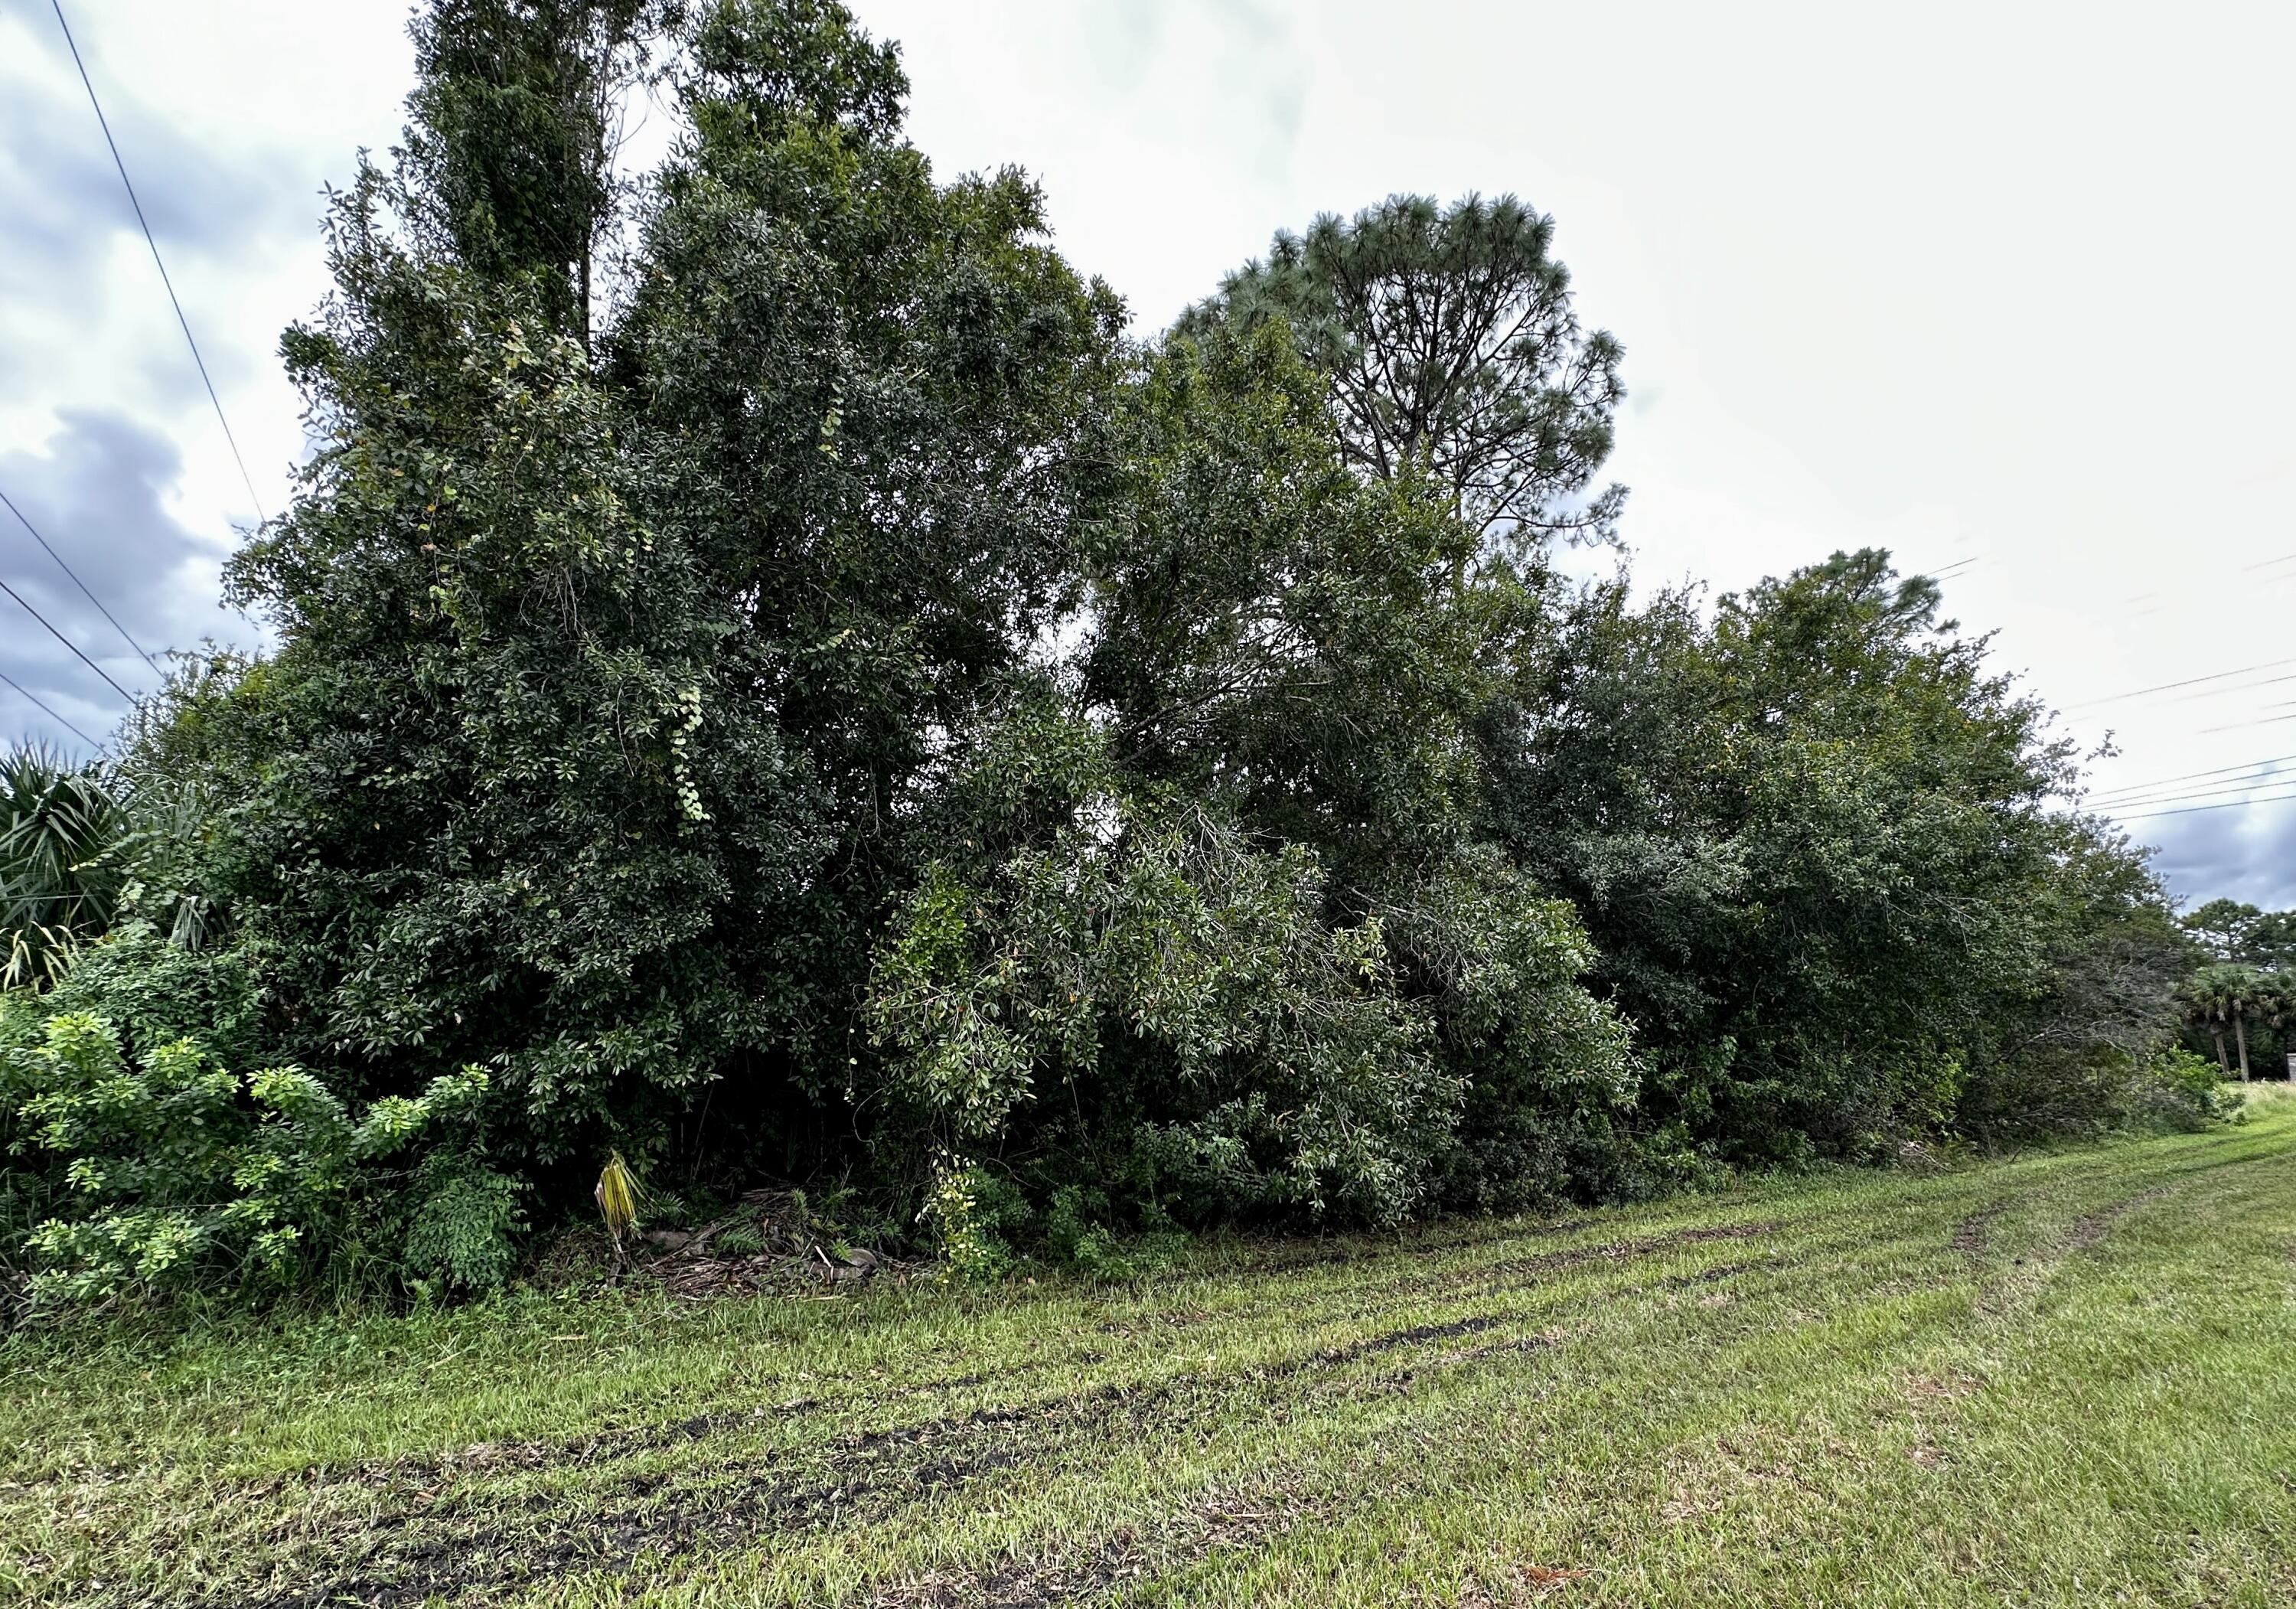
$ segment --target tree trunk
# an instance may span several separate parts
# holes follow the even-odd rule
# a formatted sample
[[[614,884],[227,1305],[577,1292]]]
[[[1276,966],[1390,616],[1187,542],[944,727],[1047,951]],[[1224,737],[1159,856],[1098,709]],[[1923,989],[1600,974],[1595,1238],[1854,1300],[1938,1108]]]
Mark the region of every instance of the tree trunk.
[[[2226,1049],[2224,1034],[2221,1027],[2211,1024],[2211,1030],[2221,1071],[2228,1075],[2231,1070]]]
[[[2239,1052],[2239,1063],[2241,1078],[2243,1084],[2251,1080],[2245,1043],[2244,1026],[2244,1017],[2235,1015],[2233,1024]]]

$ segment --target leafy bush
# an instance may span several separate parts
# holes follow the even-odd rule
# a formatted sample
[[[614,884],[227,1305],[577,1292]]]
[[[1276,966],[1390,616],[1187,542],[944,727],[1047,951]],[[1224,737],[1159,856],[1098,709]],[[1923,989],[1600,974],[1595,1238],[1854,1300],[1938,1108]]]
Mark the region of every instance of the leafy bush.
[[[365,1258],[398,1265],[404,1248],[419,1269],[471,1288],[497,1282],[508,1268],[501,1251],[516,1222],[482,1170],[431,1157],[415,1170],[414,1232],[403,1242],[401,1179],[386,1166],[432,1130],[470,1127],[487,1080],[476,1068],[437,1080],[417,1097],[384,1097],[355,1116],[314,1076],[291,1066],[238,1075],[187,1038],[166,1041],[131,1057],[111,1022],[78,1011],[47,1015],[34,1043],[12,1045],[0,1060],[0,1100],[9,1112],[12,1151],[60,1179],[52,1215],[29,1231],[34,1298],[83,1302],[202,1287],[251,1293],[281,1288],[329,1267],[355,1268]]]
[[[2128,1082],[2128,1109],[2133,1118],[2182,1130],[2196,1130],[2238,1117],[2245,1098],[2240,1086],[2227,1082],[2218,1067],[2208,1059],[2181,1048],[2170,1048],[2135,1066]]]
[[[403,1257],[406,1278],[419,1292],[485,1292],[504,1284],[516,1266],[518,1237],[525,1224],[521,1202],[527,1187],[522,1181],[487,1167],[466,1150],[439,1149],[423,1158],[408,1182],[406,1197],[415,1203],[406,1235]]]

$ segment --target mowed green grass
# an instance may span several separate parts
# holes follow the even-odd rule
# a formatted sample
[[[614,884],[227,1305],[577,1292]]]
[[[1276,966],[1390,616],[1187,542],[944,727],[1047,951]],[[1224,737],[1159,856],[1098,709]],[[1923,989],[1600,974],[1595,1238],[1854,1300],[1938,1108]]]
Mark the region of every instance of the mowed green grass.
[[[258,1325],[160,1342],[19,1337],[0,1349],[0,1600],[34,1604],[1259,1605],[2286,1605],[2296,1602],[2296,1098],[2261,1091],[2244,1126],[1971,1167],[1942,1175],[1835,1174],[1644,1210],[1431,1227],[1399,1236],[1223,1245],[1136,1289],[888,1290],[683,1305],[636,1295],[519,1299],[449,1313]]]

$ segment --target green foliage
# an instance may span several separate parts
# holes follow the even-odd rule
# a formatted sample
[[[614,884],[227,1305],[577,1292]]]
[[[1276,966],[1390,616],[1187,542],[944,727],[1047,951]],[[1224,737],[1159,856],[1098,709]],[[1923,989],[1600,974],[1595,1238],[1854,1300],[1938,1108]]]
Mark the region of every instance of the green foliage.
[[[970,882],[943,870],[911,899],[881,963],[873,1016],[886,1041],[906,1053],[891,1088],[953,1144],[970,1147],[1003,1137],[1024,1104],[1074,1145],[1126,1144],[1149,1199],[1179,1198],[1198,1216],[1283,1204],[1392,1219],[1423,1195],[1429,1153],[1447,1130],[1458,1091],[1426,1055],[1427,1026],[1396,997],[1377,921],[1332,929],[1319,919],[1324,887],[1312,855],[1254,852],[1231,826],[1196,811],[1166,815],[1110,800],[1106,846],[1080,831],[1018,853]]]
[[[822,1134],[854,1053],[853,1009],[879,922],[914,874],[893,803],[929,775],[935,734],[964,724],[985,682],[1017,661],[1060,578],[1086,464],[1084,435],[1119,312],[1041,244],[1041,203],[1017,175],[940,185],[898,132],[898,70],[834,7],[725,4],[667,12],[668,38],[620,43],[623,7],[477,7],[517,48],[462,37],[457,4],[421,24],[426,76],[404,163],[363,173],[332,222],[338,297],[285,347],[323,432],[295,507],[235,560],[235,595],[270,615],[283,645],[212,710],[208,731],[230,792],[219,876],[288,1017],[288,1049],[362,1096],[401,1091],[477,1058],[527,1117],[506,1138],[543,1165],[617,1143],[643,1162],[703,1103],[728,1145]],[[610,204],[552,111],[530,122],[526,74],[606,82],[625,49],[659,48],[690,135],[644,192],[626,292],[591,356],[561,312],[559,275],[518,267]]]
[[[584,1214],[597,1157],[662,1180],[663,1211],[757,1179],[853,1182],[867,1220],[912,1229],[969,1277],[1031,1257],[1119,1279],[1172,1227],[1250,1218],[1359,1223],[1660,1193],[1740,1165],[1881,1155],[1936,1130],[2005,1141],[2197,1105],[2157,1060],[2196,940],[2233,965],[2278,942],[2258,912],[2210,907],[2182,928],[2127,842],[2056,804],[2078,781],[2046,714],[1879,553],[1845,554],[1718,603],[1557,579],[1554,539],[1609,535],[1622,494],[1595,488],[1621,392],[1618,343],[1579,328],[1547,219],[1514,202],[1392,201],[1278,242],[1160,341],[1128,343],[1122,302],[1050,249],[1043,196],[1015,169],[941,181],[902,132],[902,65],[832,0],[435,0],[417,16],[409,130],[331,206],[332,298],[283,342],[315,439],[293,505],[233,560],[229,589],[275,628],[275,653],[184,658],[99,772],[18,755],[0,846],[14,1000],[0,1243],[38,1248],[50,1295],[373,1277],[440,1297],[500,1283],[526,1216]],[[2296,1030],[2296,993],[2256,975],[2186,991],[2194,1030]],[[611,132],[637,84],[677,125],[655,172],[617,179]]]
[[[1988,1132],[2079,1120],[2078,1098],[2051,1111],[2051,1089],[2079,1090],[2081,1064],[2103,1076],[2160,1042],[2180,949],[2159,889],[2126,843],[2100,824],[2060,813],[2050,801],[2069,784],[2070,755],[2044,733],[2045,711],[1983,664],[1984,644],[1938,621],[1934,587],[1894,575],[1882,554],[1862,552],[1724,599],[1710,626],[1680,596],[1630,610],[1620,587],[1576,599],[1552,642],[1531,645],[1488,728],[1496,822],[1511,850],[1583,913],[1602,958],[1596,973],[1657,1068],[1652,1106],[1727,1159],[1756,1162],[1887,1153],[1899,1134],[1964,1121]]]
[[[1005,1235],[1012,1221],[1026,1219],[1027,1208],[1009,1184],[975,1164],[945,1154],[937,1160],[919,1218],[947,1276],[961,1280],[987,1280],[1001,1276],[1013,1265],[1013,1252]]]
[[[1267,259],[1229,275],[1218,296],[1188,314],[1179,327],[1198,334],[1223,322],[1250,328],[1275,319],[1289,324],[1305,353],[1327,379],[1335,437],[1349,464],[1384,480],[1424,475],[1472,530],[1535,546],[1557,534],[1607,538],[1624,497],[1622,488],[1587,495],[1612,444],[1612,415],[1625,394],[1619,373],[1623,349],[1607,332],[1582,332],[1574,311],[1567,269],[1549,255],[1554,223],[1509,195],[1488,201],[1472,194],[1447,209],[1423,196],[1397,195],[1348,219],[1320,216],[1303,235],[1278,234]]]
[[[592,262],[597,228],[611,215],[616,98],[641,70],[634,40],[644,0],[439,0],[413,21],[419,86],[408,103],[417,120],[406,143],[405,161],[422,176],[417,221],[463,261],[491,278],[525,278],[553,316],[554,327],[587,341]]]
[[[123,814],[100,768],[73,766],[45,746],[19,744],[0,756],[0,989],[44,986],[61,975],[79,946],[106,930],[119,902],[122,876],[112,852],[124,829]]]
[[[521,1203],[525,1183],[483,1165],[464,1150],[439,1149],[424,1157],[409,1179],[406,1197],[415,1203],[406,1229],[403,1255],[406,1278],[419,1291],[484,1292],[505,1284],[516,1266],[518,1237],[525,1226]]]
[[[2187,1131],[2197,1131],[2240,1114],[2243,1103],[2243,1093],[2225,1084],[2219,1070],[2207,1060],[2179,1048],[2169,1048],[2140,1066],[2132,1083],[2131,1117]]]
[[[385,1096],[355,1115],[314,1076],[291,1066],[241,1075],[219,1065],[192,1039],[176,1038],[127,1056],[119,1030],[100,1017],[69,1011],[47,1016],[33,1043],[11,1043],[0,1089],[10,1112],[12,1152],[62,1178],[54,1214],[30,1232],[34,1299],[82,1302],[176,1291],[199,1285],[251,1292],[280,1288],[357,1252],[361,1238],[388,1227],[373,1175],[433,1126],[469,1121],[487,1087],[477,1068],[436,1080],[417,1097]],[[446,1268],[498,1278],[505,1265],[478,1248],[468,1182],[426,1166],[416,1181],[431,1190],[416,1213],[428,1244],[450,1241]],[[497,1219],[498,1238],[505,1241],[512,1221]],[[29,1038],[11,1022],[10,1041]]]

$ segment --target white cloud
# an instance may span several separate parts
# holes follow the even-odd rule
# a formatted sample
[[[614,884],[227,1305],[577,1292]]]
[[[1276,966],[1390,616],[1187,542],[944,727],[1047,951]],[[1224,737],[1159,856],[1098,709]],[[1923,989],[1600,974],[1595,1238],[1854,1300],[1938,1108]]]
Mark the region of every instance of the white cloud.
[[[1978,558],[1948,585],[1948,606],[2058,704],[2084,743],[2116,731],[2120,754],[2096,768],[2109,788],[2296,751],[2288,687],[2251,677],[2107,702],[2109,694],[2295,655],[2296,554],[2296,304],[2282,287],[2296,223],[2278,202],[2296,111],[2281,81],[2296,13],[2243,4],[2177,7],[1629,4],[1554,9],[1454,0],[1405,11],[1371,0],[1135,0],[1084,8],[1062,0],[856,0],[865,24],[906,43],[916,137],[946,173],[1017,161],[1042,176],[1064,250],[1114,283],[1153,329],[1288,227],[1399,191],[1515,193],[1553,214],[1588,319],[1624,339],[1631,389],[1614,471],[1635,488],[1624,528],[1648,579],[1705,579],[1726,590],[1840,547],[1882,544],[1925,569]],[[279,328],[322,292],[317,190],[348,177],[354,149],[395,139],[409,66],[403,0],[68,5],[146,197],[267,506],[276,507],[301,438],[273,354]],[[164,433],[183,458],[162,505],[185,532],[211,546],[250,513],[149,263],[106,176],[108,159],[45,4],[0,0],[0,200],[29,244],[0,243],[0,447],[46,453],[68,410]],[[2136,820],[2182,892],[2291,902],[2278,810]]]

